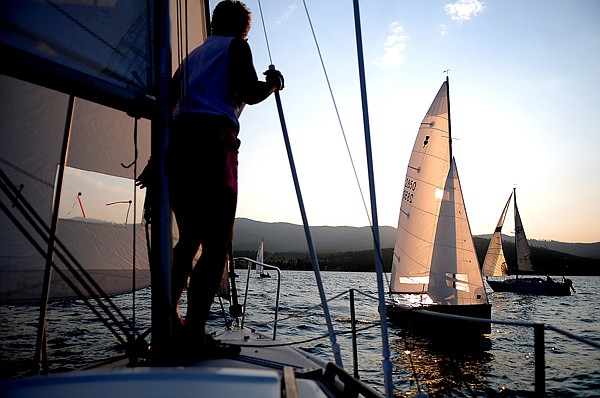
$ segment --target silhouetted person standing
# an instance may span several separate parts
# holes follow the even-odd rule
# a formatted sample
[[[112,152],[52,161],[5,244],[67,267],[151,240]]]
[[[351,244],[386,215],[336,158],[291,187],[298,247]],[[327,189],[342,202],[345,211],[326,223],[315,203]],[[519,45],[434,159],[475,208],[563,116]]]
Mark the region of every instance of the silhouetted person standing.
[[[173,250],[173,302],[178,303],[189,275],[188,306],[184,328],[188,346],[199,357],[213,355],[216,346],[205,334],[205,324],[222,275],[231,241],[237,201],[237,184],[239,116],[245,104],[255,104],[264,100],[272,93],[283,88],[283,76],[276,70],[265,71],[266,81],[260,81],[253,65],[251,50],[246,40],[250,28],[251,14],[244,3],[237,1],[222,1],[214,8],[211,24],[211,34],[204,43],[192,51],[179,67],[172,81],[172,102],[174,106],[168,170],[171,204],[179,231],[179,240]],[[193,259],[201,245],[202,251],[199,261],[194,265]]]

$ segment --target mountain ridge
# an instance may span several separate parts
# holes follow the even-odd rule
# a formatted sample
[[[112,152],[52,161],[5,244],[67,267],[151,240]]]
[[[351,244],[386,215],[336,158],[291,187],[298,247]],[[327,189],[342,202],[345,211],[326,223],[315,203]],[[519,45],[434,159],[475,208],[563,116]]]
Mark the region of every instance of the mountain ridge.
[[[303,226],[286,222],[267,222],[257,221],[246,218],[235,218],[233,247],[234,251],[255,251],[262,240],[265,239],[265,250],[272,252],[308,252],[306,240]],[[371,250],[373,246],[371,227],[331,226],[312,226],[310,230],[316,251],[326,253]],[[529,239],[529,245],[587,258],[600,259],[600,242],[586,243],[575,243]],[[393,248],[396,234],[396,228],[388,226],[379,226],[381,249]],[[514,240],[513,236],[503,235],[503,240],[510,241]],[[491,234],[475,236],[480,238],[489,239]]]

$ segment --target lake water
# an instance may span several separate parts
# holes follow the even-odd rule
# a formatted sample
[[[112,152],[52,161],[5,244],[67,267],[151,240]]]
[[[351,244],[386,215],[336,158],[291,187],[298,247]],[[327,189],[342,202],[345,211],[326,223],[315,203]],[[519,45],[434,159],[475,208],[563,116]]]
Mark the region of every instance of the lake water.
[[[423,390],[431,396],[456,397],[486,396],[515,397],[529,396],[534,390],[534,341],[532,329],[492,324],[492,332],[484,346],[475,348],[448,342],[441,343],[422,336],[416,336],[390,324],[389,336],[395,396],[410,397]],[[370,273],[321,272],[328,299],[334,298],[329,303],[338,342],[341,346],[343,363],[348,372],[353,373],[350,327],[349,289],[355,289],[357,328],[361,330],[358,337],[358,369],[361,378],[383,392],[382,350],[377,303],[371,298],[376,296],[376,274]],[[519,295],[511,293],[490,293],[493,319],[545,323],[600,343],[600,277],[572,277],[577,294],[566,297],[554,297]],[[119,354],[114,337],[80,301],[51,303],[48,316],[49,356],[51,372],[74,369],[90,361]],[[279,323],[277,327],[277,340],[297,342],[300,347],[332,360],[330,339],[326,338],[327,328],[319,306],[320,302],[313,272],[287,271],[282,273]],[[546,329],[546,391],[548,397],[594,397],[600,395],[600,350]],[[24,374],[29,369],[34,346],[38,312],[37,307],[19,306],[0,306],[0,371],[3,378]],[[246,323],[271,336],[277,278],[261,278],[251,273]],[[149,303],[151,295],[147,289],[136,293],[136,321],[142,331],[150,325]],[[215,304],[209,329],[216,330],[224,326],[219,305]],[[131,294],[115,299],[127,317],[131,317]],[[246,277],[240,270],[238,286],[242,301]]]

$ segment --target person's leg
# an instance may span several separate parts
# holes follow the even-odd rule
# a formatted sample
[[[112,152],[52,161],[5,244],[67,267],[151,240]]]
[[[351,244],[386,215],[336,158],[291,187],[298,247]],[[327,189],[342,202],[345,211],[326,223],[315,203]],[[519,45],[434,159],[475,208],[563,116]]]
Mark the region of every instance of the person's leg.
[[[188,309],[185,326],[192,340],[203,338],[205,331],[205,325],[215,296],[218,290],[226,261],[228,250],[231,240],[237,200],[237,194],[227,188],[219,192],[211,193],[211,200],[207,200],[208,207],[205,215],[202,219],[204,234],[202,242],[202,255],[192,271],[188,291]]]
[[[172,293],[171,298],[178,317],[182,320],[177,311],[179,301],[184,290],[193,267],[193,261],[202,241],[201,230],[199,226],[201,222],[202,207],[198,200],[205,194],[200,188],[199,183],[204,165],[201,161],[206,158],[200,152],[203,146],[198,143],[198,127],[186,120],[173,121],[169,155],[168,159],[168,172],[170,204],[175,217],[178,233],[178,240],[173,249],[172,278],[171,285]]]
[[[173,249],[172,284],[172,300],[177,311],[179,301],[187,283],[187,280],[192,270],[194,257],[198,251],[201,242],[201,238],[195,228],[194,221],[198,216],[192,211],[185,207],[181,208],[177,207],[172,207],[174,212],[179,232],[179,239]]]

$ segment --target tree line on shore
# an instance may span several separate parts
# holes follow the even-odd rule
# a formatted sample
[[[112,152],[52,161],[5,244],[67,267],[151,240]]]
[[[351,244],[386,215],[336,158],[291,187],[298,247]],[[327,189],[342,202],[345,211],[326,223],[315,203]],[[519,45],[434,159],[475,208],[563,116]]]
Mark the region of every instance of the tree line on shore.
[[[536,274],[547,275],[600,275],[600,260],[577,256],[549,249],[537,247],[532,247],[532,260]],[[373,250],[362,250],[331,253],[317,253],[320,270],[325,271],[375,272],[375,258]],[[312,271],[313,267],[310,255],[306,252],[265,252],[264,262],[284,270],[295,270]],[[484,259],[490,239],[475,237],[474,242],[480,265],[483,264]],[[516,261],[514,242],[503,241],[503,247],[507,263],[512,266]],[[390,272],[392,262],[393,248],[384,248],[381,253],[384,272]],[[256,258],[256,251],[234,251],[234,257],[241,257]]]

